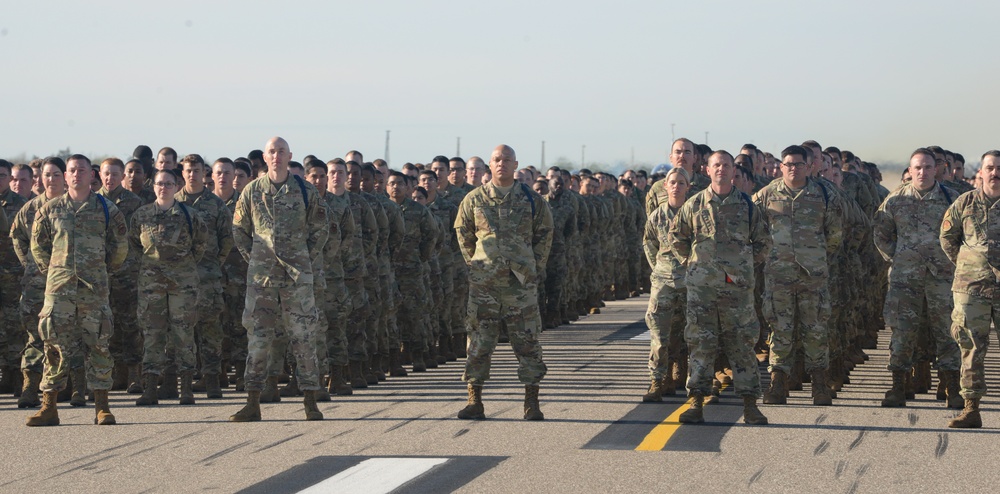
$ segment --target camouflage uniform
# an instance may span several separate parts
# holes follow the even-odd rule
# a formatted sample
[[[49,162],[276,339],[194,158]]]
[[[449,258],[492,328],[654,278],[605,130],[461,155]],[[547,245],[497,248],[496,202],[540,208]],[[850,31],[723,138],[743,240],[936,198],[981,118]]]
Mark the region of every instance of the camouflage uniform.
[[[543,316],[543,322],[550,323],[554,326],[561,325],[563,307],[566,301],[566,296],[563,283],[567,277],[567,267],[568,247],[573,241],[576,234],[577,222],[574,208],[575,202],[572,196],[564,190],[558,197],[551,193],[546,197],[552,213],[553,225],[552,244],[546,264],[546,273]]]
[[[366,259],[366,267],[368,274],[364,280],[365,288],[368,293],[370,309],[366,318],[366,349],[368,358],[372,359],[380,354],[385,353],[388,341],[388,335],[384,333],[380,323],[381,316],[385,314],[387,302],[380,272],[382,258],[387,255],[390,231],[388,217],[384,208],[377,198],[372,194],[362,191],[357,194],[366,201],[375,216],[377,228],[377,236],[375,240],[375,250]]]
[[[66,385],[71,361],[86,361],[87,383],[92,390],[109,390],[112,384],[111,375],[113,363],[108,346],[112,331],[108,273],[116,271],[125,260],[128,250],[124,215],[111,202],[92,192],[79,207],[66,195],[50,200],[37,210],[32,228],[31,252],[40,271],[47,277],[43,308],[39,314],[39,335],[44,344],[47,363],[41,386],[42,391],[61,391]]]
[[[435,219],[427,208],[407,197],[400,207],[405,229],[401,246],[393,254],[393,267],[397,277],[402,298],[399,308],[398,320],[400,331],[400,339],[407,352],[414,348],[422,349],[428,344],[425,340],[426,331],[423,325],[422,306],[428,295],[423,280],[424,265],[431,257],[438,226]]]
[[[385,212],[387,219],[388,232],[386,245],[379,254],[379,281],[380,295],[383,300],[384,309],[379,315],[379,332],[386,337],[386,345],[380,345],[380,353],[385,357],[394,352],[398,351],[400,347],[399,333],[396,319],[398,306],[396,282],[391,260],[394,252],[399,249],[403,238],[405,228],[399,207],[384,194],[375,193],[371,194],[377,199]]]
[[[21,369],[41,374],[45,357],[43,345],[38,333],[38,315],[41,311],[44,302],[46,278],[39,270],[31,253],[31,231],[37,210],[50,200],[43,194],[32,199],[17,213],[11,226],[10,236],[13,242],[14,249],[24,269],[21,285],[20,312],[23,331],[28,335],[21,362]]]
[[[320,309],[325,312],[327,324],[325,329],[327,362],[320,362],[328,366],[343,366],[348,364],[348,349],[346,330],[347,319],[353,308],[351,297],[345,281],[345,261],[354,239],[357,227],[351,209],[348,196],[338,196],[332,193],[326,193],[323,197],[326,203],[330,225],[330,233],[324,249],[324,279],[323,299],[319,301]]]
[[[245,362],[247,357],[247,332],[242,323],[246,292],[247,270],[247,264],[237,249],[232,248],[222,267],[224,284],[223,289],[223,298],[224,304],[221,316],[223,332],[229,344],[223,348],[223,358],[235,362]],[[232,216],[240,195],[234,192],[229,199],[223,201]]]
[[[366,342],[368,338],[366,333],[368,316],[372,312],[371,295],[366,288],[365,279],[376,275],[376,271],[369,272],[367,259],[374,258],[377,245],[378,227],[374,213],[364,198],[359,194],[347,191],[345,195],[349,199],[352,215],[356,223],[355,236],[344,257],[345,278],[348,289],[352,297],[352,311],[348,319],[347,329],[348,351],[349,360],[363,362],[369,358]]]
[[[666,203],[668,199],[668,194],[665,180],[659,180],[652,184],[646,195],[645,204],[646,214],[650,214],[658,208],[662,204]],[[711,180],[706,176],[700,173],[688,173],[692,178],[691,184],[687,193],[687,198],[691,198],[697,193],[707,188],[711,185]]]
[[[573,209],[573,214],[576,220],[575,233],[569,237],[567,245],[567,276],[563,282],[563,307],[564,315],[575,320],[575,313],[582,312],[584,301],[587,295],[586,286],[584,286],[585,276],[583,266],[583,252],[591,239],[590,208],[583,197],[579,193],[565,188],[564,194],[568,195]]]
[[[191,194],[183,190],[175,193],[175,199],[184,203],[192,211],[196,212],[207,227],[208,236],[204,255],[198,264],[199,279],[198,318],[195,328],[195,336],[201,363],[201,373],[207,375],[219,374],[221,370],[222,348],[224,335],[222,327],[221,314],[223,307],[223,281],[222,266],[226,260],[233,246],[232,214],[223,200],[206,188],[198,194]]]
[[[800,341],[804,357],[806,371],[828,370],[829,366],[829,337],[827,325],[830,313],[829,274],[829,263],[837,252],[843,239],[843,209],[839,196],[829,190],[827,186],[810,178],[802,189],[794,190],[781,181],[775,181],[755,195],[757,207],[773,241],[764,269],[765,285],[763,308],[772,330],[770,350],[770,371],[790,372],[797,345]]]
[[[649,217],[644,228],[643,248],[647,259],[652,268],[650,283],[650,295],[645,320],[650,332],[651,339],[648,366],[651,380],[661,381],[671,377],[670,364],[681,360],[685,355],[684,341],[686,301],[685,268],[674,255],[668,234],[679,209],[671,208],[667,202],[663,202]]]
[[[455,339],[462,342],[463,350],[465,345],[467,330],[466,326],[467,306],[469,290],[468,269],[461,252],[456,243],[453,250],[454,259],[453,264],[454,271],[453,288],[454,294],[451,305],[452,309],[450,328]],[[476,188],[470,184],[466,183],[459,187],[451,185],[442,193],[444,198],[448,200],[457,207],[464,200],[465,196]],[[449,224],[449,234],[451,233]]]
[[[716,356],[721,352],[727,356],[733,372],[734,389],[737,395],[759,397],[761,393],[759,372],[753,349],[759,330],[753,310],[754,262],[762,262],[770,248],[770,238],[762,215],[747,195],[734,189],[726,197],[720,197],[710,188],[697,194],[687,201],[674,218],[668,235],[675,255],[687,267],[685,283],[687,292],[685,339],[689,350],[689,378],[687,387],[691,396],[708,396],[711,392]]]
[[[24,273],[24,269],[8,239],[6,241],[0,240],[0,320],[3,324],[0,328],[0,366],[9,370],[18,368],[21,361],[21,354],[25,344],[25,334],[22,329],[19,307],[21,292],[21,280]],[[4,232],[10,226],[10,222],[21,208],[27,201],[24,197],[9,189],[0,195],[0,208],[5,213]]]
[[[142,334],[138,326],[137,313],[137,302],[138,252],[130,250],[122,267],[118,270],[110,274],[110,301],[113,317],[114,331],[110,344],[111,352],[116,362],[132,365],[139,364],[143,359],[143,351]],[[142,199],[120,186],[115,191],[109,191],[104,186],[99,191],[107,200],[115,204],[125,217],[126,224],[131,224],[131,217],[142,204]]]
[[[506,193],[491,182],[468,194],[461,204],[455,224],[461,250],[470,270],[470,290],[468,314],[469,339],[468,356],[463,379],[471,385],[482,385],[489,377],[490,361],[502,328],[506,328],[512,348],[519,361],[518,376],[521,382],[528,385],[537,385],[547,372],[542,359],[542,350],[537,338],[542,326],[537,304],[537,280],[545,271],[545,264],[552,241],[552,217],[547,203],[535,191],[515,182]]]
[[[173,352],[179,373],[193,372],[197,364],[195,353],[195,326],[199,315],[190,308],[197,306],[199,279],[197,265],[205,252],[209,235],[205,224],[196,212],[179,201],[175,201],[172,207],[164,211],[155,203],[142,206],[132,215],[128,235],[131,250],[137,254],[138,317],[143,326],[144,353],[142,374],[161,375],[170,364],[166,351],[169,347]]]
[[[451,227],[454,223],[458,209],[456,205],[441,196],[436,196],[434,201],[429,202],[426,206],[439,222],[441,230],[441,241],[438,262],[440,271],[441,301],[436,306],[436,311],[432,317],[432,324],[436,324],[434,335],[440,340],[450,340],[452,321],[454,293],[454,271],[455,253],[458,249],[457,240]]]
[[[921,193],[910,183],[892,193],[880,207],[874,218],[874,242],[884,258],[892,264],[889,273],[889,291],[886,298],[884,318],[892,331],[888,369],[892,371],[909,371],[913,365],[918,333],[923,326],[929,328],[936,350],[939,369],[956,372],[961,366],[961,356],[956,342],[950,335],[950,315],[953,309],[950,287],[954,277],[955,266],[939,247],[940,220],[959,193],[935,182],[929,191]]]
[[[247,294],[243,322],[248,332],[248,355],[245,379],[246,391],[260,391],[267,376],[268,357],[274,340],[287,334],[295,360],[299,388],[305,391],[320,390],[316,340],[318,316],[314,292],[314,267],[322,255],[329,231],[325,202],[313,185],[289,173],[285,183],[275,185],[267,175],[254,180],[242,191],[233,217],[232,236],[234,243],[248,263]]]

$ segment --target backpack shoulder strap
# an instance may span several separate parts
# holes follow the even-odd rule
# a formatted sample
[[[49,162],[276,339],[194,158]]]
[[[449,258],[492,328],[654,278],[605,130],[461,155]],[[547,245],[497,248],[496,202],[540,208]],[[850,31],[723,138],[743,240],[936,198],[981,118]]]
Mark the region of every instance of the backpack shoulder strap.
[[[533,197],[531,189],[524,183],[520,183],[521,188],[527,197],[529,202],[531,206],[532,217],[536,216],[535,215],[535,202]]]
[[[103,195],[97,193],[97,198],[101,205],[102,206],[105,218],[106,229],[108,228],[110,220],[109,208],[108,207],[107,202]]]
[[[309,206],[309,202],[307,190],[303,179],[297,175],[293,175],[293,176],[297,183],[301,191],[306,209],[308,210]]]
[[[187,206],[182,202],[178,201],[177,203],[184,214],[189,228],[189,234],[193,239],[193,226],[191,217]]]
[[[945,197],[948,202],[949,206],[953,201],[953,200],[951,196],[948,192],[944,185],[939,182],[938,184],[940,190]]]
[[[753,213],[754,207],[753,202],[750,197],[745,192],[739,191],[743,199],[746,203],[748,207],[748,221],[750,226],[752,227],[753,221]]]

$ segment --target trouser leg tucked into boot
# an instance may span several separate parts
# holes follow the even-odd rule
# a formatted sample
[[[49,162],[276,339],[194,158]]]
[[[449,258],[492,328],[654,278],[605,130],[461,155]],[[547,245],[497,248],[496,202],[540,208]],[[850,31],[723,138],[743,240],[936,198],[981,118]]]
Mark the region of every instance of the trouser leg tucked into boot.
[[[114,415],[110,412],[108,390],[94,390],[95,410],[95,417],[94,421],[95,425],[115,425],[116,421]]]
[[[345,366],[339,365],[331,365],[330,370],[330,376],[328,390],[331,394],[335,394],[339,396],[348,396],[353,394],[352,388],[345,380]]]
[[[533,421],[544,420],[544,415],[540,409],[539,398],[539,385],[525,385],[524,412],[524,419]]]
[[[261,391],[248,391],[247,400],[247,404],[239,411],[233,415],[228,419],[233,422],[245,422],[260,421],[261,419],[260,401]]]
[[[966,398],[964,402],[964,408],[961,414],[950,422],[948,428],[982,428],[982,422],[979,408],[980,402],[980,398]]]
[[[785,372],[780,370],[771,371],[771,381],[768,390],[764,393],[763,400],[764,404],[787,404],[787,387],[786,389],[787,378]]]
[[[485,419],[484,406],[482,402],[482,386],[478,385],[468,384],[468,402],[466,407],[459,411],[458,416],[459,419],[472,420],[480,420]]]
[[[24,369],[23,372],[23,387],[18,402],[18,408],[31,408],[39,406],[41,402],[39,398],[39,390],[41,374]]]
[[[679,416],[679,422],[692,424],[704,422],[703,410],[704,400],[704,396],[700,395],[691,395],[691,406]]]
[[[817,406],[828,406],[833,404],[832,394],[827,381],[827,369],[820,369],[818,370],[813,370],[811,374],[811,381],[813,404]]]
[[[265,381],[262,392],[260,390],[259,401],[265,403],[281,402],[278,386],[279,376],[270,376],[265,379]]]
[[[649,389],[642,399],[643,402],[662,402],[662,397],[665,395],[672,395],[673,392],[667,394],[666,386],[666,382],[669,381],[669,377],[662,379],[653,379],[651,380]]]
[[[60,423],[57,411],[57,391],[45,391],[42,396],[42,407],[38,412],[27,419],[26,425],[30,427],[41,426],[56,426]]]

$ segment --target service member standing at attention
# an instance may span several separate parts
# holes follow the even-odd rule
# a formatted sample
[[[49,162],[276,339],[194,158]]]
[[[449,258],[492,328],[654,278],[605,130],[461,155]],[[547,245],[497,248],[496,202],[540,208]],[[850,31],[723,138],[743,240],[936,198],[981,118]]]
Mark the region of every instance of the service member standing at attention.
[[[158,379],[168,365],[167,348],[173,349],[181,380],[180,405],[195,405],[192,387],[193,375],[196,367],[194,326],[197,320],[197,313],[191,309],[197,306],[199,279],[197,264],[204,254],[208,234],[205,225],[196,212],[174,197],[178,189],[179,177],[171,170],[154,171],[153,184],[157,200],[141,207],[131,217],[128,238],[131,247],[138,255],[138,318],[142,325],[144,350],[142,360],[143,392],[136,402],[137,406],[158,405],[157,387]]]
[[[728,152],[719,150],[709,157],[707,169],[712,185],[696,194],[680,208],[669,231],[669,236],[675,255],[687,268],[685,281],[687,292],[685,339],[689,348],[689,377],[687,385],[692,406],[679,416],[681,423],[703,423],[703,398],[711,393],[716,357],[721,352],[727,356],[734,373],[733,380],[735,393],[744,399],[744,424],[765,425],[767,420],[757,407],[756,401],[761,392],[757,361],[753,349],[759,335],[759,328],[753,307],[754,264],[763,261],[770,247],[770,239],[762,216],[748,196],[733,187],[732,180],[735,170],[733,158]]]
[[[951,330],[961,352],[961,395],[964,399],[964,408],[961,414],[949,423],[950,428],[981,428],[980,401],[987,391],[985,376],[985,358],[988,347],[991,323],[1000,325],[1000,284],[997,274],[1000,269],[1000,251],[997,247],[1000,234],[1000,150],[990,150],[982,156],[979,174],[982,180],[981,188],[960,195],[946,212],[940,230],[941,247],[956,266],[952,289],[954,305]]]
[[[46,364],[42,382],[43,401],[41,410],[27,420],[27,426],[48,426],[60,424],[55,402],[57,395],[66,385],[71,361],[86,359],[88,385],[94,392],[96,414],[95,425],[115,425],[115,419],[108,407],[108,392],[112,385],[111,373],[113,364],[109,349],[109,341],[112,330],[108,273],[116,271],[124,262],[128,249],[126,238],[127,229],[124,216],[113,203],[90,191],[94,175],[90,160],[82,155],[72,155],[66,163],[67,194],[51,200],[37,211],[33,225],[31,245],[32,255],[41,273],[47,276],[44,304],[41,312],[38,330],[44,344]]]
[[[455,224],[461,250],[469,269],[468,327],[469,331],[468,358],[463,378],[468,384],[468,405],[457,414],[460,419],[485,419],[481,395],[483,383],[489,378],[490,360],[502,329],[506,329],[512,348],[519,361],[518,378],[525,385],[524,418],[528,420],[544,420],[538,401],[539,383],[546,371],[538,336],[542,329],[537,297],[538,278],[545,275],[545,265],[552,241],[552,216],[546,201],[528,187],[515,182],[514,177],[518,164],[514,150],[507,145],[499,145],[492,153],[490,163],[491,181],[468,194],[462,202]]]
[[[831,390],[828,384],[829,356],[828,320],[830,315],[829,262],[837,253],[843,238],[843,211],[839,195],[834,194],[821,182],[809,177],[808,152],[802,146],[789,146],[781,152],[782,180],[774,181],[755,195],[755,201],[770,233],[773,247],[769,251],[764,269],[765,283],[764,293],[770,296],[763,301],[763,311],[772,328],[770,355],[771,386],[764,396],[764,404],[785,404],[787,400],[786,378],[791,370],[796,347],[795,342],[799,342],[804,356],[806,371],[811,375],[813,404],[825,406],[832,404]]]
[[[314,185],[298,177],[289,175],[288,166],[292,155],[286,141],[278,136],[267,141],[264,154],[268,167],[267,173],[249,184],[241,193],[233,218],[233,241],[248,263],[247,295],[243,321],[248,333],[249,351],[246,368],[245,387],[248,393],[247,405],[229,419],[235,422],[261,421],[260,395],[266,376],[270,349],[274,340],[287,332],[295,359],[299,388],[303,391],[306,420],[322,420],[323,416],[316,405],[316,392],[320,387],[315,335],[320,327],[314,293],[313,267],[322,255],[329,231],[325,205]]]
[[[948,208],[960,193],[935,181],[935,157],[931,151],[921,148],[912,153],[909,163],[911,180],[889,195],[874,216],[874,244],[891,266],[888,276],[889,284],[884,311],[885,322],[892,329],[888,370],[892,371],[892,386],[881,403],[882,407],[901,407],[906,405],[905,380],[913,367],[921,327],[927,327],[933,339],[930,345],[936,350],[937,366],[942,372],[949,408],[962,408],[964,401],[960,395],[959,370],[961,366],[960,350],[950,333],[953,304],[950,289],[956,267],[940,248],[940,222]]]

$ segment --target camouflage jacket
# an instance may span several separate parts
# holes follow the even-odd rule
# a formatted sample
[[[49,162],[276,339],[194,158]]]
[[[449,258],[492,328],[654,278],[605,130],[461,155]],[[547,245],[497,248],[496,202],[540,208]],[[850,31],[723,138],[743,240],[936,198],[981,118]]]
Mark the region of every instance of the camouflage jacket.
[[[45,278],[39,270],[32,256],[31,249],[31,238],[33,224],[37,210],[50,200],[43,194],[28,201],[18,212],[11,225],[10,234],[14,250],[23,268],[22,286],[31,286],[44,292],[45,284]]]
[[[539,274],[545,273],[545,264],[551,247],[553,223],[549,206],[542,197],[527,187],[515,182],[506,195],[502,195],[496,185],[491,182],[469,193],[463,201],[454,224],[462,253],[470,269],[469,278],[470,284],[481,285],[496,279],[507,279],[512,272],[522,285],[537,282]]]
[[[237,248],[231,248],[228,256],[222,267],[223,272],[227,283],[245,286],[248,266],[246,261]],[[235,193],[228,199],[223,199],[227,208],[232,216],[235,212],[235,208],[239,198],[239,194]]]
[[[952,288],[953,292],[964,293],[990,299],[1000,299],[1000,201],[990,200],[981,189],[961,194],[945,213],[940,230],[940,243],[946,255],[955,265],[955,274]]]
[[[652,269],[653,276],[664,281],[666,285],[675,288],[684,288],[685,268],[673,253],[672,246],[669,240],[669,232],[673,221],[679,210],[670,207],[668,202],[664,202],[649,216],[644,228],[643,248],[647,259]]]
[[[949,207],[959,194],[937,182],[922,196],[910,182],[888,196],[874,216],[873,235],[875,245],[883,257],[892,264],[890,277],[893,282],[921,282],[929,275],[937,279],[953,280],[955,266],[940,248],[939,234],[941,221]]]
[[[98,193],[102,195],[111,202],[115,204],[125,217],[126,224],[129,225],[132,216],[137,209],[143,204],[141,199],[136,195],[119,185],[119,187],[113,191],[109,191],[103,186]],[[125,261],[118,272],[112,274],[113,277],[119,274],[127,276],[134,276],[137,265],[139,253],[130,249]]]
[[[399,206],[394,203],[386,194],[374,193],[373,196],[378,200],[386,214],[388,231],[386,239],[386,248],[384,254],[379,259],[379,276],[388,276],[391,270],[392,258],[396,250],[398,250],[402,242],[405,228]]]
[[[754,264],[763,262],[772,245],[764,219],[748,195],[734,189],[726,197],[720,197],[709,188],[696,194],[685,203],[675,217],[668,236],[674,254],[686,267],[686,285],[713,289],[722,288],[729,282],[740,288],[754,289]]]
[[[141,291],[153,289],[159,292],[186,287],[197,287],[200,281],[197,266],[206,249],[208,234],[207,227],[196,212],[176,199],[172,207],[163,211],[154,203],[142,206],[133,213],[129,225],[128,238],[130,249],[139,255],[138,285]]]
[[[113,272],[120,268],[128,253],[127,228],[124,217],[114,204],[95,193],[91,193],[79,207],[65,194],[47,202],[37,210],[32,228],[31,252],[40,272],[46,275],[46,295],[74,295],[80,285],[87,287],[100,297],[107,297],[109,293],[109,272]]]
[[[556,197],[551,194],[546,197],[551,210],[553,221],[553,238],[550,253],[565,253],[573,238],[576,234],[577,223],[576,214],[574,208],[574,200],[570,193],[564,191],[560,196]]]
[[[434,202],[429,202],[426,206],[432,215],[438,220],[441,230],[441,236],[439,260],[442,269],[452,266],[455,260],[455,253],[459,250],[457,238],[451,227],[455,222],[458,212],[458,206],[442,196],[436,196]]]
[[[367,265],[369,260],[375,259],[379,230],[375,214],[367,201],[359,194],[348,191],[344,193],[350,203],[352,214],[356,222],[355,238],[349,254],[344,259],[345,279],[352,280],[362,280],[368,273]],[[378,273],[370,273],[374,275]]]
[[[0,209],[4,214],[4,220],[1,225],[4,229],[3,232],[8,230],[11,222],[19,210],[27,203],[27,199],[9,189],[0,195]],[[23,267],[9,240],[0,238],[0,273],[22,274]]]
[[[175,193],[175,199],[184,203],[201,218],[206,226],[208,233],[204,255],[198,264],[199,269],[202,280],[222,279],[222,266],[233,247],[233,216],[223,200],[206,188],[199,194],[190,194],[183,190]]]
[[[429,262],[438,233],[437,221],[426,207],[406,197],[400,208],[405,229],[401,246],[394,252],[393,264],[397,277],[403,275],[420,275],[424,262]]]
[[[668,198],[668,194],[665,180],[657,180],[650,188],[646,196],[645,203],[646,215],[650,214],[659,207],[659,205],[667,202]],[[691,198],[697,193],[707,188],[711,185],[711,179],[700,173],[688,174],[692,177],[690,186],[687,193],[687,198]]]
[[[311,183],[290,174],[284,183],[275,184],[265,175],[249,183],[240,195],[233,218],[232,235],[236,246],[248,263],[248,287],[286,287],[294,285],[312,285],[314,281],[313,267],[322,261],[323,249],[329,233],[329,224],[325,202]]]
[[[796,191],[787,186],[783,180],[776,180],[755,195],[755,202],[771,236],[772,244],[765,268],[765,276],[785,281],[797,279],[803,270],[808,277],[826,278],[829,274],[828,266],[838,251],[843,240],[843,208],[840,196],[818,181],[809,178],[803,188]]]
[[[324,248],[324,275],[327,280],[343,280],[345,276],[344,264],[345,254],[351,247],[354,240],[357,226],[351,210],[349,201],[346,196],[338,196],[328,192],[323,195],[327,208],[327,215],[330,225],[329,235]]]
[[[376,195],[362,191],[358,193],[367,203],[372,210],[376,220],[377,230],[376,241],[374,255],[366,258],[368,272],[372,274],[380,274],[380,261],[388,255],[389,239],[389,227],[388,216],[383,206],[375,196]]]

